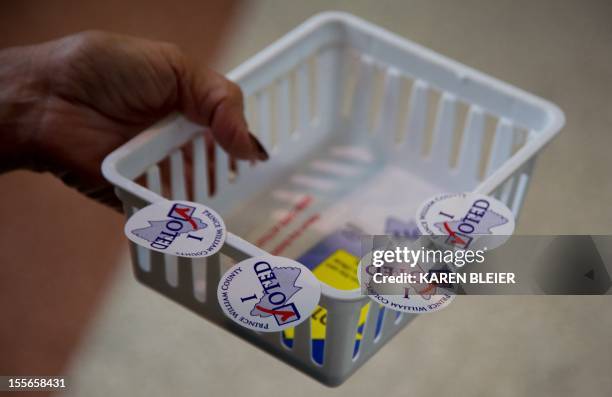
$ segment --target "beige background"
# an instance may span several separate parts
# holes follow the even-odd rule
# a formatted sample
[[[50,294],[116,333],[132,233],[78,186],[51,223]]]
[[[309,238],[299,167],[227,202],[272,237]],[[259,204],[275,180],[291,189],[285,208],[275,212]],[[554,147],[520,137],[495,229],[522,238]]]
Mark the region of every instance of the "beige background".
[[[75,383],[71,396],[136,395],[287,395],[415,395],[512,396],[516,395],[563,396],[577,395],[604,396],[612,394],[612,344],[610,336],[612,314],[607,297],[560,298],[550,297],[462,297],[444,312],[420,317],[340,388],[330,390],[135,283],[129,273],[127,259],[123,255],[112,287],[68,369]],[[612,225],[612,213],[606,208],[612,197],[609,151],[612,146],[612,66],[612,3],[608,1],[510,1],[420,1],[260,1],[247,4],[221,63],[227,71],[316,12],[331,9],[347,10],[455,59],[555,102],[566,112],[567,124],[559,137],[540,155],[518,228],[522,233],[607,233]],[[143,15],[117,15],[113,24],[91,12],[66,30],[93,23],[151,37],[170,38],[195,56],[206,41],[205,27],[199,26],[196,1],[143,9]],[[3,203],[15,204],[32,195],[42,196],[51,184],[57,195],[67,194],[83,214],[94,214],[106,236],[119,240],[120,219],[103,219],[109,213],[58,189],[54,182],[38,177],[23,183],[14,174],[0,177]],[[52,24],[59,31],[64,12],[49,10],[38,16],[38,24]],[[123,252],[117,241],[104,263],[114,263],[112,256]],[[5,239],[11,239],[3,225],[3,251],[12,251]],[[87,232],[72,240],[90,244]],[[64,209],[58,199],[48,212]],[[70,244],[64,245],[67,258],[71,256]],[[32,206],[42,204],[29,199]]]

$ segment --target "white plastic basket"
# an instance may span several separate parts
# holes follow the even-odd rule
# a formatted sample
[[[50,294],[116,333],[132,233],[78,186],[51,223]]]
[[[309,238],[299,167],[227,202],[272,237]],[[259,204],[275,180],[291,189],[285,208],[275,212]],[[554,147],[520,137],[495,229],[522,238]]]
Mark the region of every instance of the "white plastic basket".
[[[279,215],[275,213],[301,194],[313,195],[317,205],[295,216],[305,221],[315,210],[328,224],[360,214],[367,219],[379,219],[394,202],[405,216],[413,216],[419,203],[434,193],[454,191],[475,191],[501,198],[517,215],[525,195],[536,154],[563,127],[564,115],[555,105],[451,60],[350,15],[333,12],[316,15],[229,74],[244,90],[251,127],[271,153],[271,160],[253,167],[241,162],[234,173],[228,166],[227,154],[215,147],[215,194],[209,194],[205,142],[201,128],[176,115],[146,131],[109,155],[102,166],[105,177],[114,184],[128,216],[146,205],[163,199],[159,164],[169,160],[171,187],[165,198],[187,199],[203,203],[223,214],[230,232],[220,255],[203,260],[167,256],[130,244],[135,274],[139,281],[328,385],[339,385],[414,317],[387,312],[372,304],[362,331],[359,349],[355,352],[355,337],[361,308],[370,301],[357,290],[344,291],[322,284],[321,305],[328,311],[323,363],[313,361],[309,320],[297,326],[291,348],[282,342],[280,333],[256,333],[240,327],[224,317],[215,296],[225,256],[235,261],[268,253],[233,233],[252,238],[251,231]],[[187,144],[193,152],[193,191],[187,192],[182,151]],[[374,185],[391,199],[352,199],[344,206],[347,197],[354,198]],[[309,231],[312,242],[319,235]],[[280,230],[279,238],[292,230]],[[381,230],[364,230],[371,234]]]

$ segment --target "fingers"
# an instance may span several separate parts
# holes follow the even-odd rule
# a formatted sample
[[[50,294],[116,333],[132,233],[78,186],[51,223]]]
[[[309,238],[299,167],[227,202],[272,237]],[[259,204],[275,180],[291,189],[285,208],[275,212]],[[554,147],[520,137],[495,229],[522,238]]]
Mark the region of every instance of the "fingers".
[[[257,160],[264,161],[269,158],[267,152],[263,146],[253,134],[249,132],[244,116],[244,111],[242,105],[239,106],[233,102],[236,99],[221,99],[211,115],[210,124],[215,141],[219,143],[223,149],[231,155],[244,160]]]
[[[205,126],[210,126],[215,140],[230,156],[244,160],[257,160],[264,161],[268,159],[268,154],[264,147],[250,131],[244,113],[244,107],[242,91],[238,86],[213,70],[197,68],[181,55],[175,55],[174,60],[179,66],[174,68],[177,74],[177,78],[180,89],[180,106],[182,111],[192,120]]]

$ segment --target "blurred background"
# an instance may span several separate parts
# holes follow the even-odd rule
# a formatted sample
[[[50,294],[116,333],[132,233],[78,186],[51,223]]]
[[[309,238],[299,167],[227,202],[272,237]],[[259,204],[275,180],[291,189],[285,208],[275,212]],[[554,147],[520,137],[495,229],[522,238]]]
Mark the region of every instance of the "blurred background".
[[[0,312],[0,375],[70,375],[72,386],[68,396],[129,395],[137,396],[210,395],[364,395],[368,394],[407,395],[445,394],[477,396],[550,395],[612,395],[612,339],[612,315],[607,297],[460,297],[447,311],[421,316],[338,389],[329,389],[138,284],[131,276],[122,217],[66,188],[51,176],[19,171],[0,175]],[[612,212],[606,209],[612,198],[609,151],[612,146],[612,49],[612,1],[598,0],[333,1],[255,1],[242,3],[195,1],[23,1],[0,4],[0,47],[37,43],[86,29],[101,29],[177,43],[190,56],[226,72],[319,11],[346,10],[454,59],[557,103],[566,113],[567,125],[539,158],[517,230],[521,234],[607,234],[612,224]]]

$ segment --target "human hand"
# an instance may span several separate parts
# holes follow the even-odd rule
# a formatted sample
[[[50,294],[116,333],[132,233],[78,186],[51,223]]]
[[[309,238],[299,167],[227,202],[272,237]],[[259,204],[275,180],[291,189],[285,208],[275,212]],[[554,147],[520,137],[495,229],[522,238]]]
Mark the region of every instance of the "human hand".
[[[264,148],[249,131],[244,115],[243,100],[239,87],[210,69],[197,68],[174,45],[101,32],[85,32],[39,45],[7,49],[0,53],[0,162],[2,169],[23,167],[52,171],[67,183],[99,201],[115,206],[119,203],[111,188],[101,175],[100,165],[106,155],[138,133],[173,111],[181,111],[191,120],[204,126],[209,126],[215,141],[234,158],[249,160],[266,160],[268,156]]]

